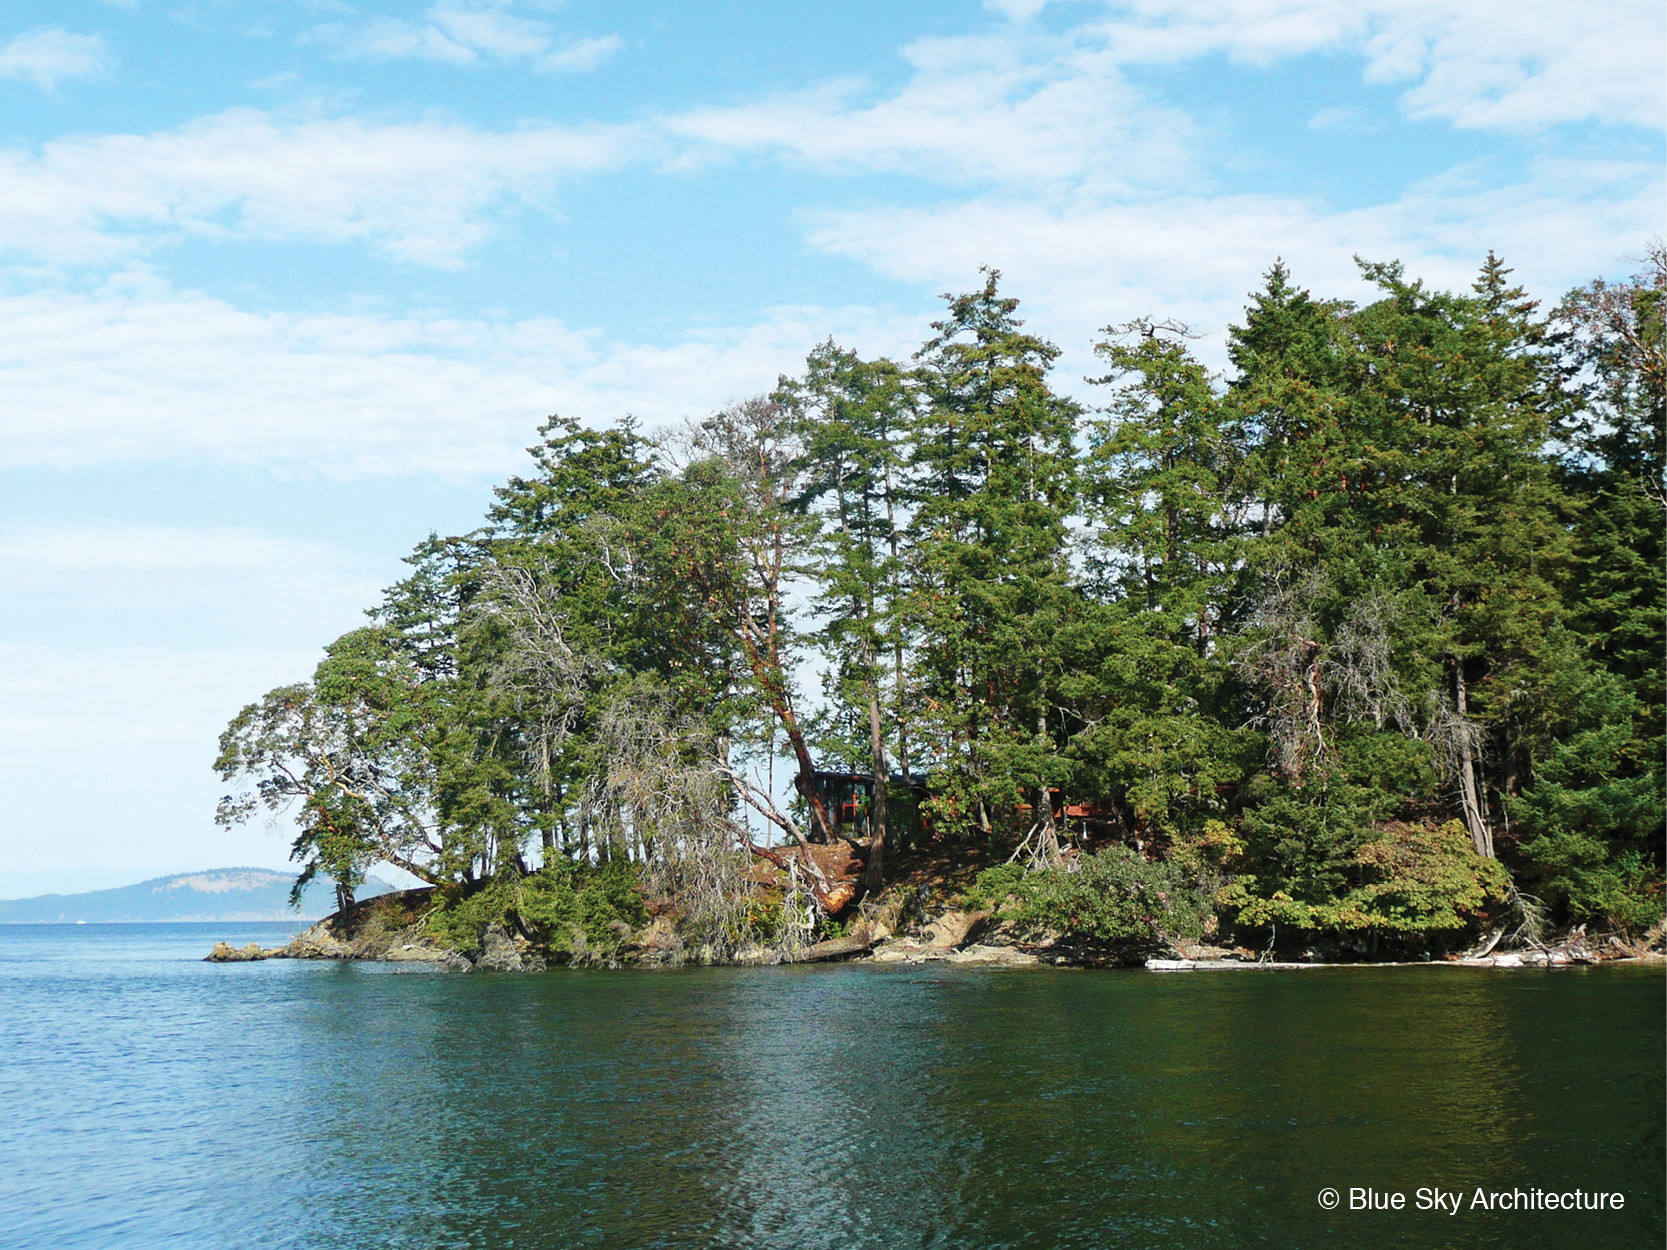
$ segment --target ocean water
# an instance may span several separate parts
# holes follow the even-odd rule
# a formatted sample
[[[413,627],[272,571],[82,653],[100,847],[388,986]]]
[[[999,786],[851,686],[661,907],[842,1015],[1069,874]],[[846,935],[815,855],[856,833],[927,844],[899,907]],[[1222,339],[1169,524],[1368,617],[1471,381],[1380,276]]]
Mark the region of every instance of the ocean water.
[[[0,1246],[11,1247],[1447,1247],[1658,1247],[1663,1245],[1665,980],[1660,966],[1510,973],[1433,967],[1185,974],[852,966],[496,976],[370,965],[199,962],[215,939],[276,944],[295,927],[271,925],[0,926]],[[1494,1211],[1472,1205],[1476,1190],[1624,1193],[1621,1211]],[[1402,1209],[1349,1210],[1350,1189],[1405,1195]],[[1420,1187],[1462,1196],[1454,1214],[1416,1210]]]

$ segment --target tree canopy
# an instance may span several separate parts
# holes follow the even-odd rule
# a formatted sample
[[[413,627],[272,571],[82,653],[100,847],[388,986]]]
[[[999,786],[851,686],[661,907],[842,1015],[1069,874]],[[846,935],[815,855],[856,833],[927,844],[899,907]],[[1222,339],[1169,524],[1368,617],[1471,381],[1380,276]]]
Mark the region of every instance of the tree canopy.
[[[709,924],[733,938],[748,911],[751,858],[783,863],[826,917],[846,905],[805,850],[844,831],[824,777],[866,778],[866,889],[883,887],[887,848],[979,846],[1048,872],[1079,851],[1121,850],[1142,890],[1191,881],[1224,924],[1409,933],[1459,927],[1526,896],[1568,919],[1644,927],[1662,916],[1666,252],[1657,244],[1636,276],[1582,287],[1542,311],[1491,253],[1468,291],[1433,291],[1392,263],[1363,263],[1377,297],[1361,305],[1314,296],[1277,262],[1229,335],[1226,375],[1205,368],[1185,325],[1146,318],[1106,328],[1092,406],[1065,397],[1052,376],[1059,348],[1029,332],[995,271],[956,296],[911,361],[866,360],[830,341],[811,350],[802,373],[687,428],[650,437],[628,420],[602,431],[553,417],[474,533],[425,541],[363,627],[332,643],[314,675],[247,706],[221,737],[222,822],[243,821],[260,807],[293,812],[301,883],[322,872],[347,893],[381,860],[463,897],[496,882],[608,865],[722,903]],[[1111,916],[1083,892],[1094,875],[1046,894],[1050,907]],[[768,781],[780,759],[791,795]]]

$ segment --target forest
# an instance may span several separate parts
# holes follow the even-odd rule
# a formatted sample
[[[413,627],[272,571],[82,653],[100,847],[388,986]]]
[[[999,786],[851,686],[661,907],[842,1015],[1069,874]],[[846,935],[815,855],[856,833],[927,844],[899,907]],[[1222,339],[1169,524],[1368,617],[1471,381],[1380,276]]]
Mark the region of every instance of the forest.
[[[1468,291],[1433,291],[1394,263],[1360,263],[1375,298],[1360,304],[1313,295],[1277,262],[1228,333],[1226,373],[1205,367],[1186,325],[1147,317],[1104,330],[1089,404],[1062,395],[1052,371],[1060,349],[1027,331],[996,270],[952,297],[911,360],[864,359],[828,340],[771,389],[671,432],[548,419],[523,473],[500,485],[478,530],[424,541],[362,626],[329,644],[315,674],[248,704],[221,735],[222,825],[270,811],[294,818],[298,889],[322,875],[347,906],[370,868],[385,861],[434,886],[424,923],[464,949],[490,924],[509,925],[557,952],[624,942],[652,917],[720,960],[746,947],[787,950],[840,934],[927,866],[969,906],[982,903],[1109,948],[1156,949],[1186,936],[1269,944],[1279,932],[1373,949],[1452,948],[1488,930],[1643,933],[1663,919],[1664,424],[1667,420],[1667,250],[1656,242],[1627,281],[1595,280],[1542,309],[1491,253]]]

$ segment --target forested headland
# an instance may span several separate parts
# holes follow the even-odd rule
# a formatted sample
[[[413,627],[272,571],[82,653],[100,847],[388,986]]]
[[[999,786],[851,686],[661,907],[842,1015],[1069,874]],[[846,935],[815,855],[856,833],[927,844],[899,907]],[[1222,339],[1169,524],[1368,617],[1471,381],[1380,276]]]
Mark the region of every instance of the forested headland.
[[[1539,940],[1562,925],[1635,940],[1663,918],[1664,425],[1667,421],[1667,252],[1657,243],[1632,279],[1590,282],[1542,309],[1491,254],[1468,291],[1433,291],[1394,264],[1362,264],[1377,296],[1361,305],[1313,294],[1277,263],[1229,332],[1225,375],[1205,368],[1184,325],[1145,318],[1105,330],[1090,403],[1066,398],[1051,375],[1059,349],[1028,332],[997,273],[952,298],[911,360],[864,359],[830,341],[810,351],[802,373],[675,432],[546,421],[526,472],[500,486],[479,530],[423,542],[363,626],[330,643],[312,679],[274,690],[241,711],[220,740],[224,824],[270,809],[294,814],[299,881],[333,879],[343,902],[381,860],[434,885],[421,920],[438,939],[468,951],[495,925],[558,956],[623,950],[651,927],[688,952],[791,951],[885,917],[896,928],[921,891],[1104,949],[1153,950],[1184,940],[1263,947],[1287,939],[1354,951],[1455,949],[1488,936]]]

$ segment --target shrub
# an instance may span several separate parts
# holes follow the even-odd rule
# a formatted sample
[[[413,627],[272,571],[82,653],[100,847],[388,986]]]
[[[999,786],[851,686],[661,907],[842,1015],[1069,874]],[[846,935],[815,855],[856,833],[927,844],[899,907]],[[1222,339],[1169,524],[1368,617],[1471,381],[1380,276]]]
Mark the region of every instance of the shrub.
[[[552,951],[570,951],[580,944],[608,947],[618,944],[611,922],[623,921],[634,928],[645,920],[646,912],[636,886],[636,866],[620,860],[601,865],[581,864],[559,857],[525,878],[507,870],[468,893],[454,887],[438,895],[440,905],[428,916],[427,931],[449,947],[469,954],[480,950],[482,932],[493,923],[513,931],[519,921],[535,931]]]
[[[1023,864],[1006,863],[983,869],[977,874],[973,886],[961,897],[960,904],[964,910],[997,909],[1011,894],[1022,898],[1030,892],[1026,878],[1031,875]]]
[[[615,946],[619,939],[610,926],[620,920],[634,929],[646,920],[646,910],[637,887],[637,866],[621,859],[598,865],[577,863],[564,857],[554,857],[543,868],[523,879],[519,915],[538,930],[553,951],[571,950],[576,944],[575,933],[582,933],[585,946]]]
[[[1352,857],[1361,883],[1337,896],[1306,901],[1278,888],[1264,895],[1257,876],[1243,876],[1218,894],[1218,904],[1236,910],[1237,924],[1253,927],[1286,926],[1297,929],[1422,934],[1459,930],[1488,915],[1490,909],[1504,903],[1509,887],[1508,877],[1499,862],[1478,856],[1464,827],[1454,820],[1440,826],[1398,825],[1358,844]]]
[[[1185,871],[1175,863],[1150,861],[1127,847],[1113,846],[1080,859],[1074,870],[1055,869],[1032,875],[1024,884],[1024,915],[1063,933],[1099,944],[1132,952],[1158,947],[1177,939],[1201,939],[1212,908],[1207,896],[1188,881]]]
[[[1642,931],[1662,920],[1664,904],[1663,876],[1651,857],[1635,846],[1616,851],[1605,841],[1580,832],[1563,831],[1538,837],[1522,849],[1540,866],[1541,876],[1534,889],[1550,903],[1565,910],[1573,921],[1597,921],[1627,931]]]
[[[1371,878],[1344,899],[1345,908],[1361,912],[1366,922],[1358,927],[1401,932],[1457,931],[1486,916],[1489,907],[1505,903],[1511,882],[1499,862],[1476,855],[1470,835],[1458,821],[1450,821],[1438,827],[1396,826],[1379,839],[1360,845],[1355,856]]]

